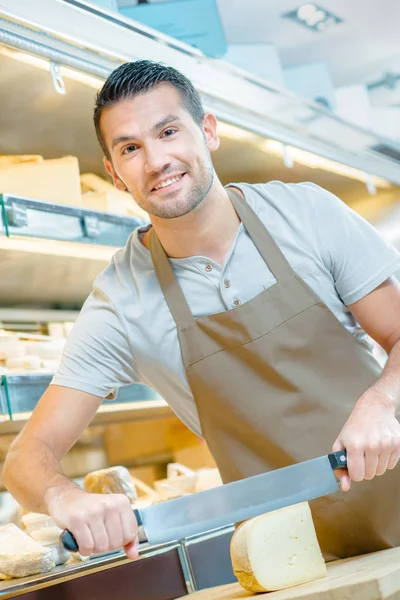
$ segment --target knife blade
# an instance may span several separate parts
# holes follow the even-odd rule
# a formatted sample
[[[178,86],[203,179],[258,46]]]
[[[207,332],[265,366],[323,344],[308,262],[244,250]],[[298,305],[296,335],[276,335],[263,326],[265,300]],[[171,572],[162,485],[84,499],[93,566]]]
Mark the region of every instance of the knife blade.
[[[347,468],[347,456],[345,451],[339,451],[327,455],[227,484],[208,490],[170,500],[134,511],[143,538],[151,544],[160,544],[178,540],[226,526],[291,505],[321,497],[337,491],[339,483],[333,470]],[[73,535],[67,530],[61,534],[62,543],[68,550],[77,551],[78,547]]]

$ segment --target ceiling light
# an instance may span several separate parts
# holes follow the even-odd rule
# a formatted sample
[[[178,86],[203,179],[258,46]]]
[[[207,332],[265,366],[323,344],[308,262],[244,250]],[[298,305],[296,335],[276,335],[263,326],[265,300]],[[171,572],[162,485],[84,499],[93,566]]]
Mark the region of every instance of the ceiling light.
[[[248,141],[260,139],[258,136],[245,129],[223,122],[219,121],[218,124],[218,133],[221,137],[226,138],[238,140],[248,140]]]
[[[343,22],[343,19],[335,15],[331,12],[313,3],[307,3],[296,9],[283,14],[282,17],[298,23],[314,31],[322,32],[332,26]]]
[[[381,177],[369,174],[363,171],[314,154],[292,146],[285,146],[281,142],[274,140],[265,140],[260,145],[262,150],[276,155],[281,157],[287,161],[289,156],[295,163],[311,168],[315,168],[334,173],[338,175],[346,177],[360,181],[366,184],[372,189],[371,186],[375,186],[381,188],[391,188],[391,182]]]
[[[49,72],[50,74],[51,68],[50,61],[28,53],[12,50],[4,46],[0,46],[0,55],[2,55]],[[60,65],[60,75],[63,77],[69,78],[89,86],[97,90],[104,84],[103,80],[70,68]]]

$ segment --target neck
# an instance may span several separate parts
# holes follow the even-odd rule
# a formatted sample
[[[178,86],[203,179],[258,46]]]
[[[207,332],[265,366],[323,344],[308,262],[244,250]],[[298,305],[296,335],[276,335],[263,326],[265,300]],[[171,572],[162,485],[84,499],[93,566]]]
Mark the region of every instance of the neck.
[[[232,245],[240,224],[240,220],[230,200],[227,192],[216,178],[212,187],[206,197],[197,208],[186,215],[173,219],[163,219],[151,216],[150,218],[155,232],[169,257],[174,258],[184,258],[199,255],[207,257],[222,265]],[[148,249],[150,245],[150,230],[143,239],[144,244]]]

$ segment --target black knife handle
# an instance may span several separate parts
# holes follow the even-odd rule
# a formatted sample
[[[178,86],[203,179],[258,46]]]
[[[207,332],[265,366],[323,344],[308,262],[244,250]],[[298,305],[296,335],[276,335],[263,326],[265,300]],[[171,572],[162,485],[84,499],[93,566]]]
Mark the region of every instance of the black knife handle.
[[[332,469],[334,470],[347,468],[347,454],[345,450],[341,450],[327,455],[330,462]]]
[[[74,552],[78,552],[79,548],[77,543],[72,533],[68,530],[64,530],[61,535],[61,541],[64,547],[68,550]],[[136,519],[139,528],[143,526],[142,519],[140,513],[138,509],[133,509],[134,515]]]
[[[78,552],[79,550],[77,543],[73,535],[70,531],[66,530],[64,530],[61,535],[61,541],[64,547],[68,550],[74,552]]]

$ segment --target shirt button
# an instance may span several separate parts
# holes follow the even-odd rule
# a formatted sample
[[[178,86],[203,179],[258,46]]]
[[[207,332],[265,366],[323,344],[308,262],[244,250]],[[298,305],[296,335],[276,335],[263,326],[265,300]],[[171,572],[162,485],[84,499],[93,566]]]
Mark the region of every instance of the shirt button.
[[[233,303],[235,307],[239,306],[241,303],[242,302],[238,299],[235,299]]]
[[[231,286],[231,282],[229,280],[225,280],[224,283],[225,288],[229,288]]]
[[[205,267],[205,269],[207,272],[211,272],[213,268],[211,264],[209,262]]]

